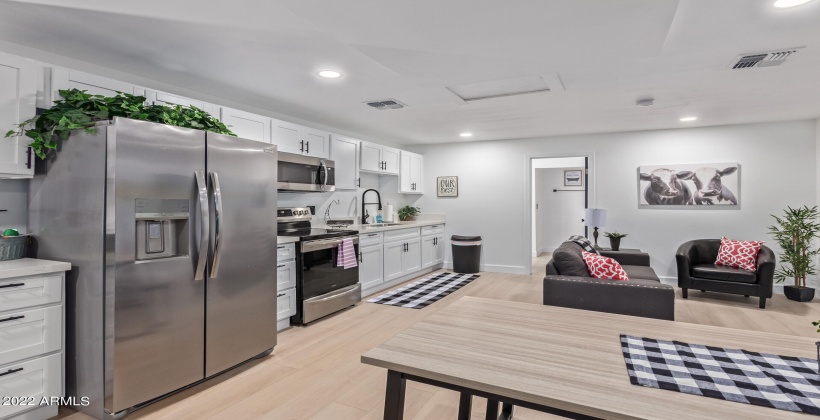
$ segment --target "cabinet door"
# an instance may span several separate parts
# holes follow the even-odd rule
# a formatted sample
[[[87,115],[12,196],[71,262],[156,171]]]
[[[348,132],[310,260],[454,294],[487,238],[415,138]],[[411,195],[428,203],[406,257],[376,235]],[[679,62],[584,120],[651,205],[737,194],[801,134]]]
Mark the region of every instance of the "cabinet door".
[[[385,173],[398,175],[400,170],[400,150],[383,146],[382,149],[382,159],[385,163],[385,169],[381,172]]]
[[[433,265],[440,264],[444,262],[445,247],[445,239],[444,235],[436,235]]]
[[[271,120],[270,118],[234,109],[223,107],[221,110],[221,121],[234,133],[241,138],[249,139],[267,143],[271,143]]]
[[[400,153],[400,158],[399,191],[401,193],[412,193],[412,186],[411,161],[411,154],[402,150]]]
[[[375,172],[381,172],[382,156],[382,146],[380,145],[362,141],[360,144],[360,170]]]
[[[407,241],[407,250],[404,254],[402,264],[403,270],[403,274],[409,274],[421,270],[421,244],[420,239],[415,239]]]
[[[304,144],[304,140],[302,136],[303,127],[297,124],[274,119],[272,121],[272,143],[278,145],[278,151],[283,152],[299,154],[303,154],[305,149]]]
[[[296,263],[292,259],[291,261],[283,262],[279,261],[277,265],[277,291],[280,293],[296,286]]]
[[[145,89],[129,83],[103,77],[74,70],[56,67],[52,69],[52,100],[60,99],[59,90],[74,89],[84,90],[91,94],[97,94],[107,96],[114,96],[119,92],[137,95],[145,95]]]
[[[185,107],[192,106],[210,113],[209,104],[203,101],[193,99],[181,96],[174,95],[163,92],[147,90],[145,95],[148,103],[152,103],[158,105],[174,106],[179,105]],[[219,114],[215,116],[219,119]]]
[[[379,246],[360,248],[360,256],[361,260],[359,268],[359,278],[362,290],[366,290],[370,288],[375,287],[383,283],[383,269],[384,257],[383,248],[380,244]]]
[[[28,178],[33,176],[33,155],[29,160],[28,145],[33,140],[24,136],[13,138],[2,138],[7,131],[14,129],[17,124],[35,115],[36,99],[37,90],[36,79],[37,70],[33,61],[5,54],[0,53],[0,177],[23,177]]]
[[[435,243],[435,236],[429,236],[421,238],[421,269],[424,269],[433,266],[435,263],[436,248]]]
[[[281,291],[277,292],[277,304],[276,308],[277,312],[277,321],[285,319],[296,314],[296,295],[295,288],[292,288],[285,291]]]
[[[302,137],[305,142],[305,155],[321,158],[328,158],[328,147],[330,134],[323,131],[305,127],[303,127],[303,133]]]
[[[331,136],[330,158],[335,162],[335,172],[336,190],[356,190],[358,185],[358,153],[359,141],[357,140],[335,135]]]
[[[400,277],[405,274],[403,267],[403,263],[405,251],[405,242],[395,242],[384,245],[384,254],[383,258],[384,264],[384,281],[389,281]]]
[[[411,176],[412,190],[414,193],[421,194],[423,193],[422,184],[423,186],[423,156],[418,154],[412,153],[414,154],[410,154],[410,172]]]

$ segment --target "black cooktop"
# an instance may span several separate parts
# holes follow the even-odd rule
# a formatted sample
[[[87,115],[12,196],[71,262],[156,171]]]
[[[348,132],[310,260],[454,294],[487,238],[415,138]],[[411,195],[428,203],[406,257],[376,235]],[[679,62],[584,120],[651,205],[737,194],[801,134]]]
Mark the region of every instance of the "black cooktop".
[[[358,231],[342,230],[332,230],[316,228],[312,228],[306,229],[287,229],[278,231],[278,236],[298,237],[303,241],[320,239],[324,239],[345,236],[358,235]]]

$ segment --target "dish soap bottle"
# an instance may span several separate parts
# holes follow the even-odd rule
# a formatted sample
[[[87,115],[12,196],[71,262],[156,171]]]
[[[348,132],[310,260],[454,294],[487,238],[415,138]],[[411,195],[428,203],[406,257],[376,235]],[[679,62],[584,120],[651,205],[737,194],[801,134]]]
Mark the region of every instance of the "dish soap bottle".
[[[379,210],[378,212],[377,210],[376,219],[375,217],[376,223],[382,223],[382,217],[381,210]]]

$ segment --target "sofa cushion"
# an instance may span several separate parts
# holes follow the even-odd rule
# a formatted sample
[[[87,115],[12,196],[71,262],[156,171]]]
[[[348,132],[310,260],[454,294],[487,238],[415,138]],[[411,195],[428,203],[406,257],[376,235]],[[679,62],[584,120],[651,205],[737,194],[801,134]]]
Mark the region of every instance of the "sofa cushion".
[[[593,278],[617,280],[629,280],[629,277],[620,264],[615,259],[584,251],[581,253],[587,266],[587,269]]]
[[[622,267],[627,274],[630,280],[634,280],[638,279],[655,281],[656,282],[660,282],[659,278],[651,267],[638,265],[622,265]]]
[[[755,272],[721,265],[711,264],[699,264],[692,267],[692,271],[693,277],[714,280],[742,283],[753,284],[757,282],[757,277]]]
[[[552,261],[560,275],[571,276],[590,277],[585,263],[582,257],[582,250],[580,246],[572,242],[565,242],[553,252]]]
[[[733,240],[722,236],[720,246],[715,264],[734,268],[738,268],[751,271],[755,271],[756,267],[756,262],[759,251],[764,242],[760,241],[745,241]]]

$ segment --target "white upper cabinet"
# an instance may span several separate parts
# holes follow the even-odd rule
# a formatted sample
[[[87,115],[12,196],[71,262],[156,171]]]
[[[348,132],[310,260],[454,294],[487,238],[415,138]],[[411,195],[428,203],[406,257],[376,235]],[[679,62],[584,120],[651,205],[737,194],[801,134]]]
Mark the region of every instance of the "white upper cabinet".
[[[226,125],[228,129],[235,133],[238,137],[267,143],[271,143],[271,118],[229,108],[221,107],[221,121]]]
[[[84,90],[91,94],[97,94],[107,96],[114,96],[119,92],[137,95],[145,95],[145,89],[136,85],[120,81],[65,68],[53,67],[51,74],[51,97],[52,101],[61,98],[59,94],[59,90],[75,89]]]
[[[404,151],[401,151],[400,189],[400,193],[423,194],[423,156],[418,154]]]
[[[331,135],[330,152],[330,157],[335,163],[335,181],[337,190],[356,190],[358,186],[358,153],[360,141],[355,139],[345,137],[333,134]]]
[[[324,158],[328,158],[328,150],[330,133],[306,127],[290,122],[272,119],[272,142],[279,146],[278,151],[284,152]]]
[[[326,158],[329,156],[328,149],[330,138],[330,134],[327,132],[310,128],[304,127],[303,136],[305,143],[305,149],[304,154],[310,156],[322,158]]]
[[[33,176],[33,166],[35,157],[29,150],[28,145],[33,140],[24,136],[9,138],[4,138],[6,132],[15,128],[21,122],[35,115],[36,107],[37,83],[36,79],[37,73],[36,65],[33,61],[11,55],[0,53],[0,178],[29,178]]]
[[[398,175],[400,166],[400,150],[381,145],[362,141],[360,148],[360,170],[370,172]]]
[[[203,101],[193,99],[157,91],[147,90],[145,95],[148,103],[160,105],[174,106],[178,105],[185,106],[193,106],[200,109],[205,110],[207,104]]]

